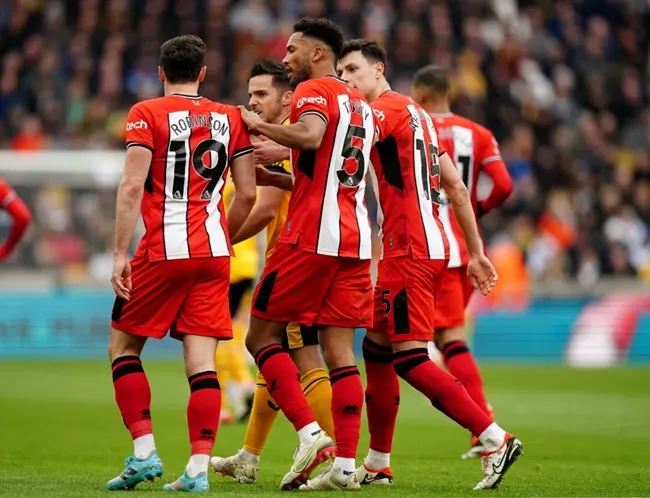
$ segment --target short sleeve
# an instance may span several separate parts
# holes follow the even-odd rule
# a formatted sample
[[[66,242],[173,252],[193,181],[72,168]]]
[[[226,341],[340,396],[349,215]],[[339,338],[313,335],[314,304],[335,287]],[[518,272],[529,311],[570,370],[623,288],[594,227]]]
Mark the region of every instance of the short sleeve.
[[[315,115],[321,118],[327,124],[329,120],[329,104],[327,99],[328,93],[324,88],[322,81],[314,80],[309,80],[299,84],[296,89],[293,100],[294,111],[292,115],[297,120],[304,116],[311,115]]]
[[[497,161],[502,161],[502,159],[499,148],[498,142],[490,131],[486,129],[481,129],[481,141],[480,156],[479,158],[481,166]]]
[[[151,112],[142,103],[138,103],[131,108],[127,117],[125,141],[127,149],[132,146],[141,146],[150,149],[152,152],[154,148],[153,131],[153,121]]]
[[[375,128],[377,135],[377,141],[382,141],[391,135],[394,127],[393,124],[400,120],[390,119],[390,112],[388,106],[384,105],[380,98],[379,100],[372,102],[370,105],[373,111],[374,117]]]
[[[238,110],[235,110],[231,116],[231,138],[233,145],[231,149],[232,151],[231,160],[235,160],[239,157],[252,153],[253,149],[248,129],[245,124]]]

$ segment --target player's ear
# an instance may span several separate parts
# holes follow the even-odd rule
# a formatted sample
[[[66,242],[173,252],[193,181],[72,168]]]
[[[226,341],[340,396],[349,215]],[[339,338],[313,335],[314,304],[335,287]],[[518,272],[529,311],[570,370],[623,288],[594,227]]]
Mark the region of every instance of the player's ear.
[[[163,68],[160,66],[158,66],[158,75],[159,81],[164,83],[166,79],[166,77]]]
[[[199,82],[203,82],[205,78],[207,70],[207,66],[203,66],[200,71],[198,80]]]
[[[282,97],[281,101],[283,106],[286,106],[291,105],[293,98],[293,92],[291,91],[286,91],[282,96]]]
[[[316,46],[311,49],[310,53],[312,62],[316,62],[320,61],[323,57],[324,53],[324,49],[320,46]]]
[[[376,79],[379,79],[385,72],[385,67],[384,63],[380,62],[379,62],[375,65],[376,73]]]

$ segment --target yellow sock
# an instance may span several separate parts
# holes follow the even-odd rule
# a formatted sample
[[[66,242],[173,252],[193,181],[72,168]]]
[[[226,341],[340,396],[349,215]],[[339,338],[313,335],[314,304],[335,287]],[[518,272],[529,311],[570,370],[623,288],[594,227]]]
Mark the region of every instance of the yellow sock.
[[[215,361],[217,375],[221,387],[222,395],[221,411],[228,411],[230,407],[228,396],[228,386],[232,381],[230,355],[231,357],[231,346],[227,340],[219,343],[216,354]]]
[[[330,437],[334,438],[334,431],[331,407],[332,390],[328,373],[322,368],[309,370],[301,376],[301,385],[306,398],[319,425]]]
[[[252,410],[248,424],[243,449],[251,453],[257,455],[261,455],[267,439],[278,414],[279,409],[268,392],[265,381],[261,373],[258,370],[256,378],[257,385],[254,397]]]

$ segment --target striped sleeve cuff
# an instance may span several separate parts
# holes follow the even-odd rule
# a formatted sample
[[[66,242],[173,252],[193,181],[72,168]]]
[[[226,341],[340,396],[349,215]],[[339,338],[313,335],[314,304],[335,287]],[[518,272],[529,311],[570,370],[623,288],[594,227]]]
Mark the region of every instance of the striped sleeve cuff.
[[[501,156],[499,155],[495,155],[493,156],[487,157],[487,158],[483,160],[481,164],[484,164],[482,165],[492,162],[502,160]]]
[[[131,141],[126,143],[126,149],[128,149],[132,147],[137,146],[145,148],[149,150],[153,153],[154,149],[150,146],[139,142],[133,141]]]
[[[238,150],[234,152],[231,159],[233,160],[239,157],[240,157],[244,156],[253,152],[253,148],[254,147],[251,146]]]
[[[304,112],[297,118],[299,119],[305,116],[312,115],[314,115],[319,117],[326,123],[324,124],[328,124],[328,120],[326,116],[324,114],[319,111],[315,110],[308,110]]]

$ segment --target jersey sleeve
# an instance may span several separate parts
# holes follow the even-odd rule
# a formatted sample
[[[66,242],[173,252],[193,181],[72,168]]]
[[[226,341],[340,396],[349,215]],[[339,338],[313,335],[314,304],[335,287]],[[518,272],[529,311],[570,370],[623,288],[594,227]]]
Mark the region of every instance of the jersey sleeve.
[[[248,130],[238,110],[236,109],[231,115],[231,134],[232,146],[231,161],[236,159],[239,157],[252,153],[253,149]]]
[[[374,117],[375,128],[377,136],[377,141],[383,141],[389,136],[390,136],[394,129],[394,124],[400,120],[395,118],[395,116],[391,114],[390,108],[380,99],[373,102],[370,105],[373,111]]]
[[[149,149],[153,152],[154,148],[153,131],[154,122],[152,112],[142,103],[138,103],[131,108],[127,117],[125,141],[127,149],[133,146],[141,146]]]
[[[492,133],[487,130],[483,129],[480,130],[481,138],[481,143],[479,153],[480,166],[483,167],[491,162],[502,161],[498,143]]]
[[[481,215],[490,211],[503,204],[512,191],[512,182],[507,167],[501,157],[497,141],[490,131],[483,129],[481,132],[481,142],[479,150],[477,152],[479,156],[477,159],[479,162],[481,171],[489,176],[493,182],[493,186],[491,191],[487,198],[477,204],[478,214]]]
[[[299,84],[296,89],[293,99],[293,104],[295,107],[295,111],[292,115],[297,120],[304,116],[311,115],[315,115],[319,117],[327,124],[330,116],[328,97],[328,93],[323,84],[317,80],[309,80]]]

